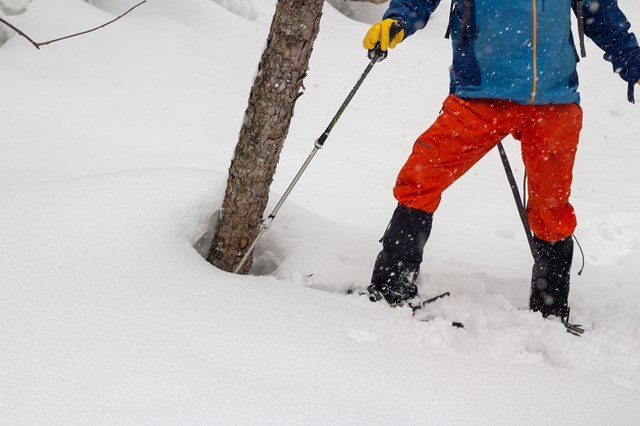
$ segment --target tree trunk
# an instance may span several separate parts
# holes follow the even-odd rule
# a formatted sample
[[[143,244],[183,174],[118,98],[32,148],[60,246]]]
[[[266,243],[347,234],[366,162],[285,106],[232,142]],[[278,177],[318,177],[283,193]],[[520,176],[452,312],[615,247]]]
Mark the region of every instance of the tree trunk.
[[[218,268],[228,271],[233,270],[257,235],[268,199],[269,190],[284,141],[287,135],[296,100],[301,94],[302,83],[308,69],[308,64],[314,41],[319,30],[319,24],[324,0],[278,0],[268,39],[251,92],[243,124],[230,170],[218,228],[208,260]],[[251,259],[241,271],[245,273],[250,269]]]

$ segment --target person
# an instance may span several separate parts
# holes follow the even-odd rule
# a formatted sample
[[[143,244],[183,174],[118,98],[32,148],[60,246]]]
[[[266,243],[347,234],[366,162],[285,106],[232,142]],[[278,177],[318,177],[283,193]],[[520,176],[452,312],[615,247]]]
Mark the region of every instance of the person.
[[[453,61],[450,70],[450,92],[436,121],[415,140],[411,154],[399,173],[393,192],[398,203],[381,241],[383,246],[376,259],[368,292],[372,301],[384,300],[392,305],[409,303],[418,296],[416,282],[432,223],[443,192],[504,138],[510,135],[521,142],[523,160],[528,178],[526,215],[532,234],[535,257],[532,275],[529,308],[545,317],[556,316],[568,322],[569,310],[568,302],[576,216],[570,201],[572,174],[582,123],[576,66],[579,59],[571,30],[572,8],[578,17],[581,46],[584,34],[605,52],[604,58],[613,64],[614,71],[629,84],[631,101],[635,83],[640,79],[640,49],[628,21],[615,0],[553,0],[452,0],[448,33],[452,41]],[[385,52],[425,26],[441,0],[392,0],[382,21],[372,26],[362,43],[367,50],[378,46]]]

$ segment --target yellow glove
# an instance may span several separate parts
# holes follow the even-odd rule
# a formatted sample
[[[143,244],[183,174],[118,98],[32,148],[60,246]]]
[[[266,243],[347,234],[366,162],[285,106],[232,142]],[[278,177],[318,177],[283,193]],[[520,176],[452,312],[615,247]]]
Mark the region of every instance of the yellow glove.
[[[393,48],[403,40],[404,36],[404,29],[400,30],[390,41],[390,34],[391,28],[394,23],[400,24],[400,22],[396,20],[388,18],[373,25],[367,33],[363,41],[364,48],[370,50],[374,49],[379,40],[381,51],[386,52],[389,48]]]

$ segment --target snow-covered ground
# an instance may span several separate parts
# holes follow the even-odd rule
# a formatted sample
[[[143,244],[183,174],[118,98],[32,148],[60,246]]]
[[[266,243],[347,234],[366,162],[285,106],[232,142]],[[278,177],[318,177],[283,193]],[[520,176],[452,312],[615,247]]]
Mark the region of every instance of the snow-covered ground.
[[[571,301],[573,318],[588,330],[580,339],[567,334],[561,326],[526,311],[531,259],[497,152],[489,155],[447,193],[436,219],[420,281],[420,292],[426,297],[450,290],[453,296],[432,306],[433,322],[417,322],[410,313],[341,294],[347,287],[366,286],[380,236],[394,207],[391,186],[416,136],[433,121],[448,90],[449,41],[443,39],[448,5],[439,9],[428,28],[400,45],[385,62],[377,65],[259,246],[253,276],[239,277],[212,268],[194,248],[213,224],[223,196],[225,178],[275,2],[264,0],[153,0],[105,30],[37,50],[17,36],[0,48],[1,122],[0,191],[0,425],[57,424],[515,424],[636,425],[640,417],[640,191],[634,188],[639,178],[640,106],[626,104],[626,87],[592,43],[588,44],[589,57],[580,64],[585,125],[576,168],[573,201],[579,216],[578,237],[585,251],[585,274],[577,276],[581,258],[576,254]],[[282,193],[367,63],[360,41],[368,26],[344,16],[327,3],[309,72],[273,185],[272,204]],[[38,42],[108,22],[135,3],[128,0],[34,0],[25,14],[8,18]],[[640,29],[640,6],[630,0],[619,3]],[[505,142],[518,174],[522,174],[517,142]],[[464,330],[450,327],[453,320],[465,322]],[[370,9],[355,17],[368,22]]]

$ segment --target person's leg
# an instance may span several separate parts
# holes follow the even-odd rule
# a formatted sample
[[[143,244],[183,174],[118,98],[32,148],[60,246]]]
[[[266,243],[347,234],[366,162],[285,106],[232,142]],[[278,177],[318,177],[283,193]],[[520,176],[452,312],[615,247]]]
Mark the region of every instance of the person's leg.
[[[511,131],[516,117],[516,106],[512,102],[479,100],[467,101],[450,95],[444,103],[442,113],[431,127],[417,139],[409,158],[399,174],[393,194],[399,202],[382,240],[383,248],[376,260],[369,289],[373,300],[384,298],[389,304],[398,304],[417,295],[416,281],[423,255],[423,249],[431,231],[433,213],[439,205],[442,192],[460,177]]]
[[[573,249],[572,235],[577,225],[574,210],[569,201],[571,190],[572,174],[582,122],[582,111],[577,104],[527,107],[528,112],[521,135],[523,159],[528,177],[528,202],[527,206],[528,220],[533,233],[538,256],[533,267],[530,300],[530,310],[541,312],[545,316],[554,315],[566,319],[569,313],[568,300]]]
[[[571,236],[559,241],[550,242],[533,237],[538,254],[538,258],[533,265],[529,306],[532,311],[539,312],[545,317],[552,315],[559,317],[568,321],[569,311],[568,299],[570,287],[570,275],[573,253],[573,240]]]
[[[368,289],[373,301],[383,298],[390,304],[394,305],[417,296],[417,286],[415,285],[423,255],[423,250],[431,231],[433,214],[398,205],[394,212],[382,240],[383,248],[379,253],[376,259],[371,280],[371,284]]]
[[[440,202],[443,191],[455,182],[501,140],[513,131],[514,122],[517,122],[518,106],[512,102],[496,100],[464,100],[451,95],[444,102],[442,112],[433,125],[418,138],[408,159],[400,171],[394,189],[394,195],[400,205],[431,213],[435,212]]]

